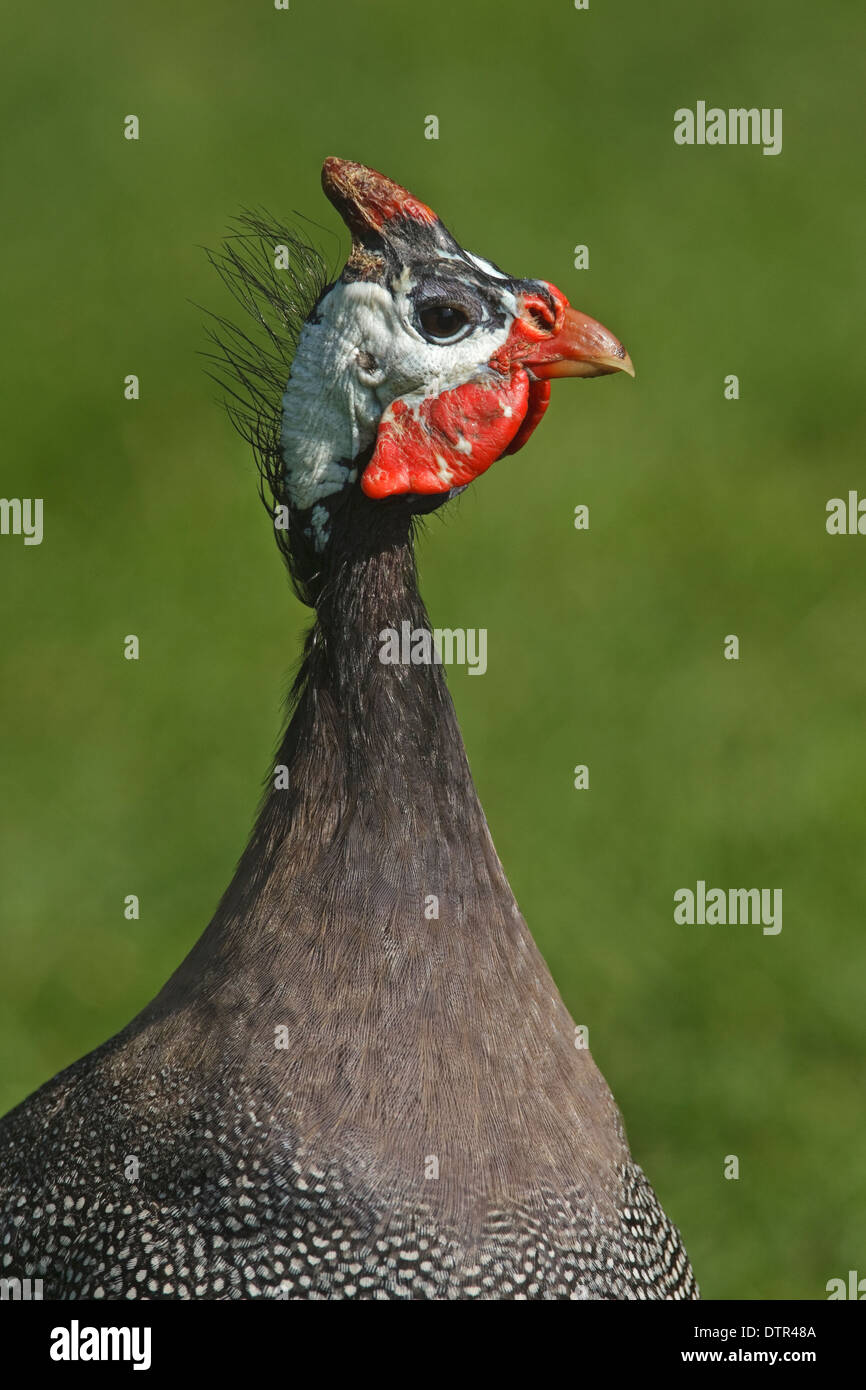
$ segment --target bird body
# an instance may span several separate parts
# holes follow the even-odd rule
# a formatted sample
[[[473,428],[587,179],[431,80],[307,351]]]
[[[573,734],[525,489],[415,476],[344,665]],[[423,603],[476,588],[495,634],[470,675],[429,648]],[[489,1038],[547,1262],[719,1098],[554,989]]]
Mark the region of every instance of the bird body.
[[[417,584],[413,539],[418,516],[446,500],[539,423],[557,337],[579,367],[629,362],[619,344],[585,316],[569,321],[564,297],[543,282],[520,282],[458,248],[431,211],[383,176],[344,161],[327,161],[324,185],[353,231],[353,251],[342,279],[320,296],[301,332],[290,376],[267,447],[276,515],[285,507],[292,577],[316,612],[272,784],[237,872],[206,931],[157,997],[121,1033],[50,1081],[0,1123],[0,1237],[4,1276],[42,1277],[46,1296],[66,1298],[692,1298],[698,1293],[680,1238],[630,1155],[613,1097],[585,1048],[514,900],[478,801],[441,665],[386,663],[378,658],[383,630],[430,629]],[[457,313],[464,314],[456,357],[444,353]]]

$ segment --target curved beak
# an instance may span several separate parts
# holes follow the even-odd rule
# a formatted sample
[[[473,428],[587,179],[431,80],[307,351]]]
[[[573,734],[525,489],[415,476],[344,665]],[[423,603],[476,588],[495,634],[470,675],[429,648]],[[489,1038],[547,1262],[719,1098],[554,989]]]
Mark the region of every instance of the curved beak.
[[[629,355],[618,339],[596,320],[569,306],[565,310],[559,329],[551,336],[536,342],[522,363],[538,378],[543,380],[564,377],[590,377],[622,371],[634,377],[635,371]]]

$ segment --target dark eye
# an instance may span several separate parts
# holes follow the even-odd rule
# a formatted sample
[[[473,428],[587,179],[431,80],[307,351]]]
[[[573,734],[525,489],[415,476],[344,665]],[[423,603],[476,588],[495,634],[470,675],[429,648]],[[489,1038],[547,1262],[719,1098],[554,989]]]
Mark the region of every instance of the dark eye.
[[[424,332],[430,339],[445,341],[453,339],[459,335],[469,322],[469,317],[463,309],[455,305],[447,303],[435,303],[425,306],[419,313],[419,321]]]

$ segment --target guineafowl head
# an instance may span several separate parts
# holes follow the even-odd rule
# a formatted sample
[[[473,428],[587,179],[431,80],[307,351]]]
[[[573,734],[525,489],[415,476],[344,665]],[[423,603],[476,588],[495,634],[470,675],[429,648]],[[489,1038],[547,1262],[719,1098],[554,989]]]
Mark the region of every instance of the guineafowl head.
[[[279,418],[257,408],[252,435],[287,535],[281,543],[300,591],[326,569],[337,518],[360,509],[369,517],[371,504],[413,515],[429,511],[463,489],[501,457],[522,448],[546,411],[552,378],[634,371],[624,346],[600,323],[570,306],[564,294],[548,281],[512,277],[488,260],[463,249],[433,211],[392,180],[363,165],[331,157],[323,165],[322,186],[352,234],[352,250],[338,277],[331,282],[309,248],[293,236],[247,218],[247,238],[258,236],[266,250],[255,268],[248,252],[232,249],[218,266],[244,304],[269,330],[268,356],[256,358],[247,341],[219,341],[236,377],[259,406],[280,370],[280,345],[290,342],[288,379],[282,378]],[[270,268],[268,242],[284,242],[288,281]]]

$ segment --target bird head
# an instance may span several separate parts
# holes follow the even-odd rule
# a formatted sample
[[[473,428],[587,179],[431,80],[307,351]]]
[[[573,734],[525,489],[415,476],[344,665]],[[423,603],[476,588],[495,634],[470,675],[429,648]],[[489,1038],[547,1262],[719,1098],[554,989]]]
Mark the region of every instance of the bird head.
[[[524,446],[546,410],[552,378],[597,376],[622,371],[634,375],[630,358],[621,343],[597,321],[571,307],[563,293],[548,281],[516,278],[460,246],[433,211],[387,177],[357,163],[331,157],[323,164],[323,188],[352,233],[352,251],[339,279],[321,295],[302,329],[283,401],[281,440],[286,490],[296,511],[307,514],[304,530],[318,549],[327,543],[331,501],[355,486],[377,503],[396,497],[416,499],[421,511],[464,488],[502,456]]]

